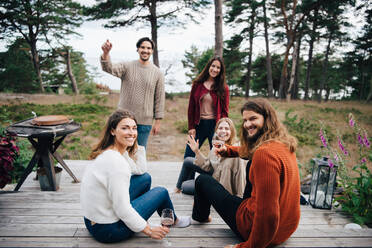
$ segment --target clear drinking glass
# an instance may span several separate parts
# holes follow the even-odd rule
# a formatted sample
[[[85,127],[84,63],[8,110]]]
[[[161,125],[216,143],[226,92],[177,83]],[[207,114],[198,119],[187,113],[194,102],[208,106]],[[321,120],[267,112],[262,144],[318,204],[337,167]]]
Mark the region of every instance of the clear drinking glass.
[[[162,210],[161,217],[161,225],[170,228],[174,223],[174,214],[172,209],[166,208]]]
[[[215,133],[212,139],[212,149],[210,157],[210,161],[213,163],[219,163],[221,158],[220,157],[220,156],[216,154],[215,150],[224,146],[225,142],[222,140],[220,140],[219,136]]]

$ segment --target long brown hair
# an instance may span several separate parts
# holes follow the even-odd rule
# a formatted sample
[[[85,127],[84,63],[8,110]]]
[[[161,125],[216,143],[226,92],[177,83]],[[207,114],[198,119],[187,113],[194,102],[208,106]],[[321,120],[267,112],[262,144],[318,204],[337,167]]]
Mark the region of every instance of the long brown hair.
[[[252,111],[261,115],[264,117],[263,132],[261,136],[255,141],[252,143],[247,140],[248,135],[247,131],[244,127],[244,121],[241,127],[240,137],[241,145],[240,152],[240,156],[246,158],[251,159],[254,153],[258,147],[267,142],[272,141],[278,141],[286,145],[292,153],[296,151],[297,145],[297,140],[292,136],[288,132],[286,128],[279,120],[276,112],[269,102],[267,100],[260,98],[252,99],[245,103],[241,109],[241,115],[245,111]]]
[[[215,128],[215,132],[216,132],[221,122],[227,122],[230,128],[231,133],[230,137],[226,142],[227,145],[233,145],[235,142],[236,134],[236,130],[232,120],[230,118],[224,117],[226,118],[221,118],[216,124]]]
[[[221,65],[219,74],[214,78],[214,84],[213,84],[211,89],[216,92],[217,96],[221,98],[222,99],[224,99],[225,89],[227,86],[225,76],[225,66],[222,58],[217,56],[215,56],[210,59],[207,64],[202,71],[193,82],[192,84],[198,84],[203,83],[208,80],[209,76],[209,69],[211,65],[215,60],[219,61]]]
[[[111,114],[106,123],[102,133],[101,136],[100,140],[93,149],[89,157],[90,159],[94,159],[103,152],[109,147],[115,144],[115,138],[112,134],[111,131],[116,128],[118,124],[122,119],[129,118],[135,121],[136,125],[138,123],[137,122],[134,116],[130,111],[126,110],[118,110]],[[127,148],[129,155],[133,158],[137,150],[137,137],[133,145],[133,146]]]

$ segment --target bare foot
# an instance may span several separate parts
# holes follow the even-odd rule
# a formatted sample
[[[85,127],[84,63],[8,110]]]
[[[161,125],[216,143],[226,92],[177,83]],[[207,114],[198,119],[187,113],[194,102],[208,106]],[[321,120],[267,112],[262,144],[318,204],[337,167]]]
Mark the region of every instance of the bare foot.
[[[212,221],[212,217],[210,216],[208,216],[208,222],[207,220],[208,223]]]
[[[176,193],[181,193],[181,189],[175,188],[174,191]]]

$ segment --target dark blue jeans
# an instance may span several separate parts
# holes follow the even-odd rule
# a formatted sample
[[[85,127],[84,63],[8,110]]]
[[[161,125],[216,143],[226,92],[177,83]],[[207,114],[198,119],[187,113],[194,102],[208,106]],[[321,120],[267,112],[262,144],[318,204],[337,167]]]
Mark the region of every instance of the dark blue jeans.
[[[188,158],[185,158],[180,172],[176,186],[178,189],[182,189],[182,186],[183,182],[190,180],[194,180],[195,176],[195,172],[197,172],[201,174],[211,174],[214,172],[209,172],[205,171],[198,166],[194,164],[195,158],[191,157],[186,157]]]
[[[199,148],[201,147],[206,139],[208,139],[210,149],[212,149],[212,139],[214,134],[216,122],[214,119],[206,120],[201,119],[199,125],[195,127],[196,131],[196,135],[195,139],[200,141],[199,142]],[[195,154],[188,145],[186,145],[186,149],[184,154],[184,158],[189,157],[195,157]]]
[[[162,209],[167,208],[174,209],[167,190],[162,187],[156,187],[150,190],[151,184],[151,176],[147,173],[140,175],[133,175],[131,178],[129,191],[131,203],[134,209],[147,221],[156,210],[160,217]],[[113,243],[128,239],[135,233],[128,228],[122,220],[109,224],[101,224],[97,223],[93,225],[89,219],[84,218],[85,224],[89,232],[98,241],[104,243]],[[175,219],[177,218],[175,214]]]
[[[144,146],[146,148],[149,135],[150,135],[150,130],[151,132],[152,126],[150,125],[139,125],[141,124],[137,125],[138,138],[137,139],[138,145]]]

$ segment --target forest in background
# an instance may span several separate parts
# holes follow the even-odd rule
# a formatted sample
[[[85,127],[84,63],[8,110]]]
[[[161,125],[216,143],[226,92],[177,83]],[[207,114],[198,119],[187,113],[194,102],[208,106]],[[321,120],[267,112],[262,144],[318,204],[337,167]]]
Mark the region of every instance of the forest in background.
[[[211,56],[216,55],[223,56],[226,66],[226,76],[232,95],[248,97],[254,95],[284,99],[312,99],[318,101],[332,99],[346,99],[370,101],[372,96],[371,56],[372,46],[372,10],[368,4],[369,0],[344,0],[336,1],[314,0],[233,0],[229,1],[215,0],[194,1],[190,0],[174,1],[158,1],[154,0],[140,1],[109,0],[99,1],[88,7],[72,0],[32,0],[28,1],[8,0],[0,3],[0,39],[7,41],[7,51],[0,53],[0,92],[50,92],[62,85],[68,94],[93,94],[97,92],[94,80],[94,70],[88,66],[82,53],[67,45],[68,37],[80,35],[74,31],[85,21],[104,20],[106,28],[125,28],[130,26],[145,27],[157,45],[158,39],[158,29],[163,26],[172,26],[181,29],[191,22],[203,24],[202,15],[207,11],[215,11],[215,45],[206,50],[200,50],[196,45],[185,51],[183,64],[190,82],[196,77]],[[224,38],[222,24],[233,29],[233,35]],[[254,55],[259,43],[265,46],[265,54]],[[159,65],[160,58],[156,47],[153,56],[154,64]],[[355,26],[356,16],[362,21],[363,25]],[[168,68],[162,68],[166,75]]]

